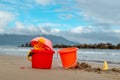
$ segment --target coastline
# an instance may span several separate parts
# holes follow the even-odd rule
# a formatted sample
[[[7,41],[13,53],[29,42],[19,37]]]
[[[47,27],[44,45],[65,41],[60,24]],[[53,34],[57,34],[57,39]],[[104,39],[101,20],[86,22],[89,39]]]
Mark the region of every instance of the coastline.
[[[39,80],[37,79],[46,80],[120,80],[120,73],[112,72],[104,72],[100,73],[84,71],[85,70],[73,69],[65,69],[58,65],[56,60],[57,59],[53,58],[52,68],[50,69],[35,69],[31,68],[31,62],[29,62],[26,58],[26,56],[20,56],[6,55],[2,55],[4,54],[0,55],[0,76],[1,80],[23,80],[21,79],[26,80],[36,80],[34,79]],[[86,62],[87,63],[91,65],[93,67],[100,67],[100,68],[102,67],[102,63]],[[120,68],[120,65],[112,64],[110,64],[109,67],[111,68],[113,67]],[[82,60],[81,62],[83,62]]]
[[[77,59],[80,61],[90,62],[97,63],[103,63],[105,61],[95,60],[85,60]],[[113,65],[120,65],[120,62],[116,62],[108,61],[106,62]]]

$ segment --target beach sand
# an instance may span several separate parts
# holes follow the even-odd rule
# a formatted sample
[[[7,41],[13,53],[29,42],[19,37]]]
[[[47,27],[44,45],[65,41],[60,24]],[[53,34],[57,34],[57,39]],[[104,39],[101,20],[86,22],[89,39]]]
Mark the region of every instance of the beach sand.
[[[26,57],[27,56],[16,56],[4,55],[0,55],[0,80],[120,80],[120,73],[114,72],[100,72],[102,73],[94,72],[93,71],[91,72],[86,71],[77,69],[65,69],[59,66],[57,63],[56,59],[53,59],[53,61],[52,68],[50,69],[35,69],[31,68],[31,62],[28,61]],[[90,65],[94,67],[98,67],[102,68],[102,64],[98,63],[89,63]],[[110,68],[115,67],[120,68],[120,65],[110,65],[109,64]]]

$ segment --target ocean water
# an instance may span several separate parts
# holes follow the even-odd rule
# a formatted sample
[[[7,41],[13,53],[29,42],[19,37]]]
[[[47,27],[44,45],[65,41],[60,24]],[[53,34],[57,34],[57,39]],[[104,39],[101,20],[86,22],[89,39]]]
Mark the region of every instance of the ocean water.
[[[78,59],[82,61],[87,61],[98,62],[103,63],[103,61],[107,61],[109,63],[116,64],[120,64],[120,50],[116,50],[104,49],[79,49],[78,52]]]
[[[115,64],[120,64],[120,50],[116,50],[102,49],[79,49],[77,52],[77,57],[79,61],[85,61],[98,62],[102,62],[103,64],[103,61],[107,61],[108,63]],[[23,56],[27,56],[28,53],[30,49],[33,49],[29,47],[30,48],[26,47],[22,47],[12,46],[0,46],[0,54],[13,55]],[[60,49],[58,48],[54,48],[55,53],[54,56],[54,57],[58,57],[56,55],[58,50]]]
[[[0,46],[0,54],[12,55],[25,56],[26,56],[28,52],[31,48],[27,47],[21,47],[8,45],[4,45],[6,46]]]

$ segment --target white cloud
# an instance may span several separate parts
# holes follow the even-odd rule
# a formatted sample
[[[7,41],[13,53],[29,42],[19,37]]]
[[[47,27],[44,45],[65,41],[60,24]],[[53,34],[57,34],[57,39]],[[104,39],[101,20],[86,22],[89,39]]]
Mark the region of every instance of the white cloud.
[[[118,33],[119,32],[120,34],[120,30],[114,30],[114,32]]]
[[[45,6],[53,3],[53,0],[35,0],[36,2],[37,3],[43,6]]]
[[[25,27],[22,23],[18,22],[16,22],[16,28],[19,29],[24,29]]]
[[[88,33],[92,31],[93,29],[89,26],[87,27],[83,26],[79,26],[74,28],[70,31],[73,33]]]
[[[33,8],[34,3],[35,4],[34,0],[21,0],[23,1],[19,0],[0,0],[0,10],[13,11],[18,12],[16,11],[23,10],[27,10]]]
[[[63,20],[68,20],[73,18],[75,16],[72,14],[59,14],[59,18]]]
[[[47,22],[45,23],[41,23],[37,25],[40,26],[44,26],[49,27],[53,27],[64,26],[61,24],[55,23],[51,23]]]
[[[63,5],[61,6],[65,8],[66,5],[70,7],[70,3],[71,5],[72,6],[71,2],[72,3],[74,3],[74,0],[63,0],[65,1],[57,0],[35,0],[36,2],[37,3],[41,5],[41,6],[54,5]]]
[[[90,20],[93,19],[97,21],[97,22],[101,24],[102,23],[108,24],[111,25],[120,25],[120,9],[119,11],[120,5],[119,6],[120,1],[118,0],[110,0],[112,1],[106,0],[96,0],[98,1],[94,0],[88,0],[90,1],[86,0],[76,0],[78,4],[77,3],[77,8],[78,8],[82,11],[82,15],[83,14],[85,18]]]
[[[116,32],[118,33],[112,32],[97,32],[83,33],[79,34],[81,33],[72,33],[68,31],[69,32],[63,32],[59,33],[62,34],[60,35],[67,39],[75,42],[82,43],[92,43],[90,44],[97,43],[114,43],[112,44],[116,43],[119,43],[120,41],[120,37],[117,35],[120,35],[120,33]]]
[[[9,12],[1,11],[0,12],[0,32],[3,31],[4,31],[4,29],[14,18],[13,14]]]
[[[81,43],[93,43],[91,44],[96,43],[111,43],[116,44],[120,42],[120,35],[119,37],[120,33],[120,30],[112,30],[111,28],[109,29],[104,30],[104,27],[102,30],[101,27],[97,28],[99,27],[95,27],[89,26],[88,27],[82,26],[77,26],[79,27],[75,27],[69,31],[61,31],[59,34],[65,38],[69,40]]]
[[[51,34],[55,35],[60,32],[60,30],[56,28],[51,28],[51,26],[47,26],[43,25],[42,26],[40,25],[36,26],[32,24],[26,25],[20,22],[16,22],[16,23],[15,27],[9,28],[7,32],[3,32],[9,34],[14,34],[27,35],[36,35],[47,34]],[[51,25],[55,25],[53,24],[51,23]],[[50,24],[50,23],[49,22],[49,24]]]

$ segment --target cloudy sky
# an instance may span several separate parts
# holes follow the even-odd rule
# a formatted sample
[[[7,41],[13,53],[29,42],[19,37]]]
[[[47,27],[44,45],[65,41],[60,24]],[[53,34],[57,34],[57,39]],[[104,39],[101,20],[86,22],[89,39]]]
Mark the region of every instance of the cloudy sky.
[[[120,1],[118,0],[62,0],[64,1],[58,0],[0,0],[0,34],[17,34],[24,35],[22,34],[29,35],[39,35],[43,34],[60,36],[64,37],[69,40],[78,42],[83,43],[98,43],[103,42],[108,43],[106,42],[113,43],[119,43],[120,41]]]

